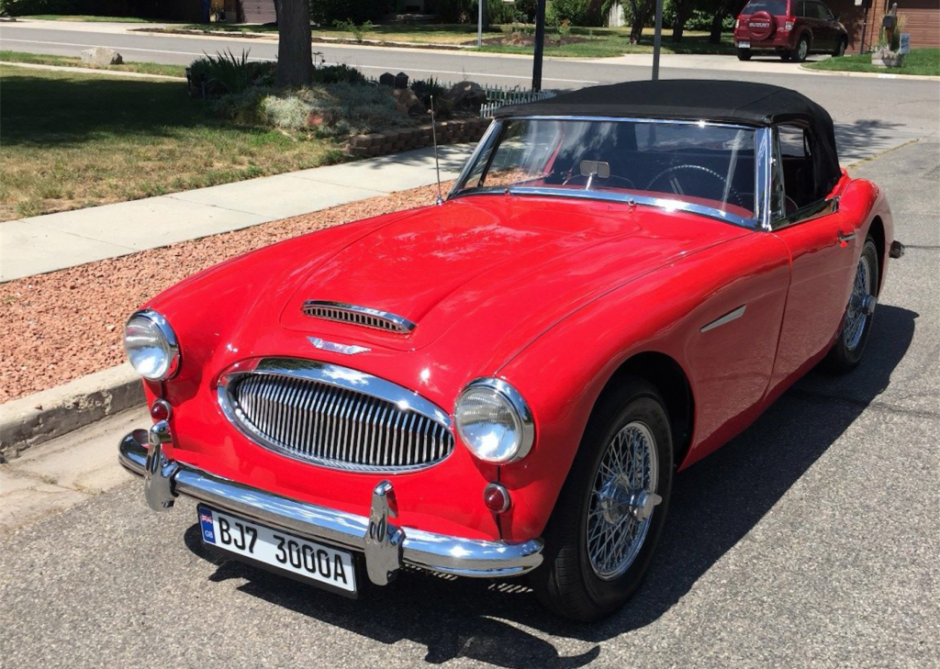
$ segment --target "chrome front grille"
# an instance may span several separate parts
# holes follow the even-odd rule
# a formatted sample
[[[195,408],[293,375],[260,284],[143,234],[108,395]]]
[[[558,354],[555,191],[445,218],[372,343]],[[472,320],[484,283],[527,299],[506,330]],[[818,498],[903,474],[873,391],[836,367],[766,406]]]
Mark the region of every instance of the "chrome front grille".
[[[249,372],[237,371],[223,378],[219,399],[229,419],[248,436],[261,445],[290,456],[332,468],[360,471],[406,471],[430,466],[444,459],[453,451],[454,443],[449,417],[437,407],[404,388],[358,371],[318,362],[287,359],[265,359]]]
[[[400,334],[407,334],[413,331],[415,327],[414,323],[403,317],[391,313],[360,306],[334,302],[309,300],[303,303],[302,311],[307,316],[329,320],[343,322]]]

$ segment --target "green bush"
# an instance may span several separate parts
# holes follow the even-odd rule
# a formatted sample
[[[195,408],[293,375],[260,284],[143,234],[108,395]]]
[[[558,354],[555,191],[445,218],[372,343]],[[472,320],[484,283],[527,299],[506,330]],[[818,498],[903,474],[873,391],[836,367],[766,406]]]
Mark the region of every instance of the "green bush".
[[[276,74],[276,64],[269,62],[248,62],[249,50],[243,50],[239,57],[230,50],[213,55],[207,55],[192,62],[190,66],[190,75],[195,82],[205,82],[208,95],[220,95],[226,93],[239,93],[252,86],[272,84]]]
[[[476,24],[478,15],[478,3],[474,0],[439,0],[435,4],[435,10],[440,20],[446,23],[457,23],[463,21],[472,24]],[[519,3],[506,3],[501,0],[487,0],[487,14],[490,25],[511,23],[522,19],[521,14],[525,14],[526,10],[519,7]]]
[[[134,15],[134,13],[126,0],[0,0],[0,9],[14,16],[42,14],[50,14],[73,15],[79,14],[113,16]]]
[[[311,19],[319,25],[332,26],[334,21],[351,21],[356,24],[361,24],[367,21],[380,21],[384,15],[393,9],[393,3],[389,0],[310,0]]]
[[[600,26],[604,23],[601,11],[601,3],[591,0],[554,0],[551,5],[555,20],[559,23],[567,19],[573,26]]]
[[[365,76],[356,68],[343,64],[334,65],[321,67],[314,70],[313,83],[326,84],[344,83],[353,84],[365,84],[367,80]]]

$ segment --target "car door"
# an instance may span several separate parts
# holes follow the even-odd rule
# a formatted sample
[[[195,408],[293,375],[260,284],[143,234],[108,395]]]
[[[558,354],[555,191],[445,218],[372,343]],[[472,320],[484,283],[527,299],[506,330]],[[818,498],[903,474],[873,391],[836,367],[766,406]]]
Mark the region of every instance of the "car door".
[[[775,395],[774,389],[782,390],[811,367],[826,353],[841,325],[851,291],[857,261],[863,241],[859,239],[855,223],[838,209],[838,199],[817,200],[811,194],[813,184],[810,129],[795,126],[783,126],[775,129],[775,160],[774,173],[775,191],[781,199],[772,228],[774,233],[789,249],[791,260],[791,277],[771,386],[771,395]],[[800,169],[810,170],[810,174],[801,176]],[[801,181],[807,182],[801,189]]]
[[[833,16],[826,6],[820,2],[814,2],[807,3],[812,5],[811,12],[814,18],[814,42],[812,46],[814,51],[830,52],[835,48],[834,35]]]

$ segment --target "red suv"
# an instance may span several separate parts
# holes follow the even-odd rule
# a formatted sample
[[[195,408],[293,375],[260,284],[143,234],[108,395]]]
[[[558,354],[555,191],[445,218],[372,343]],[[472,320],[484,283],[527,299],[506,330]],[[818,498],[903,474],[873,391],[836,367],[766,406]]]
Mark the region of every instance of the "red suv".
[[[810,53],[828,53],[838,57],[844,54],[848,41],[848,35],[845,28],[823,3],[816,0],[751,0],[743,9],[735,24],[734,39],[738,58],[745,61],[750,59],[754,52],[775,51],[783,60],[803,62]]]

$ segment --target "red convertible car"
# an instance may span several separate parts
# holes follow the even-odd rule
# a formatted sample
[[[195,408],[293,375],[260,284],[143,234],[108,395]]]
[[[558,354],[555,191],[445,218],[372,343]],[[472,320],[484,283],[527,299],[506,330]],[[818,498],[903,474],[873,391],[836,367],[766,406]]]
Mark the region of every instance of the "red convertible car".
[[[504,579],[525,574],[544,604],[568,618],[592,621],[617,609],[637,588],[651,560],[667,514],[675,472],[703,458],[746,428],[793,383],[821,361],[838,372],[851,370],[862,358],[889,258],[902,255],[884,195],[869,181],[852,179],[839,168],[831,117],[799,93],[763,84],[705,81],[661,81],[595,87],[500,111],[444,203],[341,225],[256,251],[201,272],[155,297],[128,320],[124,339],[128,357],[143,379],[154,423],[123,438],[120,462],[145,478],[146,499],[153,510],[169,509],[180,494],[197,500],[202,541],[214,550],[353,597],[370,583],[384,586],[405,566],[457,576]]]

